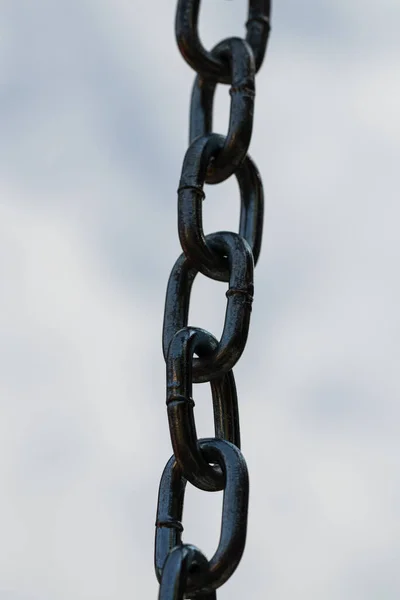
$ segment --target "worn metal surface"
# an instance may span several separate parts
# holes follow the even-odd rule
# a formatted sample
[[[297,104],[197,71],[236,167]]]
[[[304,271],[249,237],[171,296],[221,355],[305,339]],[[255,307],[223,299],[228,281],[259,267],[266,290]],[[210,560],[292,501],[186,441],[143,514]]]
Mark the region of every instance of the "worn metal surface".
[[[224,474],[224,493],[221,523],[221,533],[218,548],[205,569],[188,575],[186,593],[191,597],[217,589],[231,576],[240,561],[245,545],[247,529],[247,516],[249,489],[247,465],[239,449],[231,443],[221,439],[212,438],[199,440],[199,448],[207,461],[218,464]],[[181,536],[183,531],[182,516],[186,479],[176,457],[172,456],[165,469],[160,483],[156,524],[155,557],[155,566],[157,577],[162,581],[165,561],[172,549],[181,544]]]
[[[230,65],[232,84],[230,89],[231,101],[231,107],[228,132],[223,147],[208,167],[206,179],[206,183],[211,184],[222,182],[235,172],[237,168],[241,164],[247,153],[251,138],[253,122],[255,91],[255,70],[253,53],[246,41],[239,38],[233,38],[223,41],[216,45],[211,52],[212,56],[217,57]],[[214,95],[217,83],[215,79],[198,75],[195,80],[192,93],[190,112],[190,130],[189,139],[190,143],[198,137],[212,132],[212,116]]]
[[[239,235],[232,232],[219,232],[206,236],[206,241],[212,250],[219,253],[219,257],[227,256],[228,269],[230,274],[229,287],[226,293],[227,299],[227,306],[223,333],[216,349],[208,356],[193,359],[193,383],[199,383],[209,381],[222,373],[231,370],[243,352],[247,340],[253,297],[253,258],[251,250],[245,239]],[[167,361],[171,341],[175,333],[188,325],[188,317],[191,287],[198,270],[188,258],[183,253],[173,267],[168,284],[165,307],[163,333],[163,350]]]
[[[205,196],[203,190],[206,168],[211,159],[224,145],[224,136],[214,135],[196,138],[187,151],[184,159],[178,193],[178,230],[181,245],[186,256],[190,259],[200,272],[207,276],[220,281],[229,281],[229,270],[227,262],[210,248],[205,239],[203,229],[202,206]],[[239,234],[250,244],[253,255],[254,264],[257,262],[261,248],[264,205],[263,187],[258,170],[251,158],[247,155],[240,167],[236,169],[235,175],[239,184],[241,204]]]
[[[204,48],[200,41],[198,30],[198,23],[200,4],[200,0],[179,0],[177,9],[175,26],[177,43],[183,57],[194,70],[204,76],[213,77],[221,83],[231,83],[231,75],[229,66]],[[271,4],[270,0],[249,0],[248,19],[246,23],[247,33],[246,39],[252,50],[254,57],[256,72],[260,68],[264,58],[270,29],[270,14]]]
[[[157,511],[155,547],[155,571],[160,584],[159,600],[179,600],[184,598],[215,599],[217,589],[232,575],[240,561],[246,540],[249,487],[247,467],[240,449],[239,412],[233,368],[244,350],[248,334],[253,296],[253,273],[261,248],[264,206],[263,188],[259,172],[248,154],[252,131],[255,94],[255,74],[263,62],[270,26],[270,0],[249,0],[246,40],[235,38],[225,39],[208,52],[201,44],[198,31],[200,0],[178,0],[176,19],[176,39],[183,57],[197,72],[191,97],[189,146],[184,159],[178,191],[178,233],[183,252],[170,273],[166,295],[163,330],[163,347],[167,379],[166,401],[169,427],[174,454],[166,465],[160,484]],[[182,542],[182,518],[185,488],[187,481],[205,491],[224,490],[220,542],[210,561],[194,546]],[[191,288],[197,273],[228,284],[224,329],[219,342],[210,332],[188,325]],[[202,205],[205,199],[204,184],[224,182],[233,173],[238,181],[241,202],[239,232],[219,232],[206,235],[203,230]],[[214,415],[215,438],[198,439],[194,417],[193,383],[210,382]],[[231,108],[227,136],[212,133],[213,95],[218,83],[231,85]]]
[[[224,475],[218,467],[209,465],[204,458],[199,446],[194,419],[194,402],[192,396],[192,359],[195,352],[200,356],[212,355],[215,350],[214,338],[206,331],[196,328],[185,327],[176,333],[169,347],[167,362],[167,405],[169,424],[172,444],[175,456],[191,483],[201,489],[208,491],[222,490],[224,486]],[[221,375],[211,382],[214,408],[215,433],[216,437],[228,440],[240,448],[240,437],[237,400],[236,390],[232,371]]]
[[[202,571],[207,568],[208,562],[206,558],[199,549],[191,545],[185,545],[183,544],[172,549],[169,553],[163,567],[163,576],[160,587],[159,596],[159,600],[183,600],[185,596],[185,591],[187,587],[187,583],[190,573]],[[216,591],[197,595],[198,600],[216,600]]]

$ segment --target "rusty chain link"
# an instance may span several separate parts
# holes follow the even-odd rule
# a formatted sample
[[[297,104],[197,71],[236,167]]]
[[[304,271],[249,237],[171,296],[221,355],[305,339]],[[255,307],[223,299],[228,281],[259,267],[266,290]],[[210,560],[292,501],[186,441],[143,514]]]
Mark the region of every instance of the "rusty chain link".
[[[200,0],[178,0],[175,26],[177,43],[183,57],[197,73],[191,97],[189,146],[184,159],[178,191],[178,233],[183,252],[170,273],[166,296],[163,329],[163,351],[166,364],[167,387],[166,398],[170,435],[174,453],[166,466],[160,483],[157,510],[155,546],[155,572],[160,583],[159,600],[181,600],[188,597],[203,600],[216,600],[216,590],[232,575],[241,559],[246,539],[249,488],[247,467],[240,449],[239,413],[233,368],[243,352],[248,334],[253,296],[253,271],[260,252],[262,237],[264,201],[261,177],[248,152],[252,132],[255,91],[255,75],[263,61],[270,29],[270,0],[249,0],[246,40],[234,37],[222,41],[209,52],[202,46],[198,32]],[[204,491],[224,491],[219,545],[212,559],[208,560],[197,547],[182,542],[182,517],[186,481]],[[188,325],[190,297],[193,282],[198,272],[212,279],[228,283],[226,316],[222,335],[219,341],[209,332]],[[224,231],[206,235],[203,230],[202,205],[205,199],[204,184],[222,183],[234,173],[238,182],[241,202],[239,233]],[[213,403],[215,438],[197,439],[192,393],[193,383],[210,382]],[[214,92],[218,83],[230,84],[231,106],[227,136],[211,133]]]

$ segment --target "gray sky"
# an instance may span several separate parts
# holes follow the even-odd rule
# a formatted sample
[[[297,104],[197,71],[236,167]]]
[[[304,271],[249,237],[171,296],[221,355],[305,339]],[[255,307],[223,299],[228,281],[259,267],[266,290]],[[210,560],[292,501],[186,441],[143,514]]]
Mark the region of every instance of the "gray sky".
[[[159,477],[171,452],[165,408],[165,369],[161,351],[163,305],[168,274],[180,251],[176,226],[176,191],[187,142],[189,96],[194,74],[181,58],[174,42],[175,2],[140,0],[2,0],[0,7],[0,262],[3,290],[0,299],[1,356],[0,481],[0,600],[102,600],[158,597],[153,567],[154,524]],[[222,599],[239,600],[243,598],[351,600],[397,600],[400,594],[399,311],[399,198],[398,169],[400,145],[399,1],[395,0],[275,2],[269,53],[257,80],[255,123],[251,152],[262,174],[267,201],[262,255],[255,273],[255,298],[248,346],[235,371],[241,410],[242,446],[251,476],[249,534],[244,557],[235,575],[217,594]],[[218,542],[221,496],[187,489],[184,540],[198,546],[211,556]],[[203,0],[201,35],[208,48],[227,35],[243,35],[246,1]],[[221,334],[225,301],[223,285],[199,278],[194,287],[191,323]],[[237,229],[239,199],[235,180],[206,189],[205,230]],[[197,427],[202,438],[212,435],[210,391],[205,385],[195,387]],[[217,89],[215,131],[226,132],[229,97],[225,86]]]

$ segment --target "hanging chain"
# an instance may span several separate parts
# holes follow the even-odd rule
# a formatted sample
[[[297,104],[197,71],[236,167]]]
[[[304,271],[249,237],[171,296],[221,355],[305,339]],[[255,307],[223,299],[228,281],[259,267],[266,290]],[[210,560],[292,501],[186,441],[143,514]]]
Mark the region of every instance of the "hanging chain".
[[[216,600],[216,591],[234,572],[242,556],[246,537],[249,488],[247,467],[241,452],[238,405],[235,383],[232,369],[242,354],[247,340],[253,296],[253,270],[261,249],[264,203],[262,183],[256,166],[247,153],[252,133],[255,92],[255,74],[263,63],[270,27],[270,0],[249,0],[246,39],[228,37],[208,52],[201,44],[198,31],[200,0],[178,0],[175,28],[177,42],[182,56],[197,73],[191,97],[189,146],[184,159],[178,191],[178,231],[183,252],[172,269],[167,288],[163,328],[163,344],[167,381],[166,401],[170,433],[174,453],[164,469],[159,489],[155,544],[155,571],[160,584],[159,600],[179,600],[190,597],[205,600]],[[219,547],[209,562],[198,548],[182,542],[182,516],[186,481],[204,491],[224,491]],[[228,283],[225,323],[220,342],[208,331],[187,325],[192,283],[199,272],[212,279]],[[223,182],[233,174],[237,178],[241,200],[239,234],[227,231],[204,235],[202,222],[202,204],[205,198],[204,185]],[[215,438],[197,439],[192,392],[193,383],[210,382],[214,414]],[[231,106],[227,137],[212,133],[213,98],[217,83],[230,84]]]

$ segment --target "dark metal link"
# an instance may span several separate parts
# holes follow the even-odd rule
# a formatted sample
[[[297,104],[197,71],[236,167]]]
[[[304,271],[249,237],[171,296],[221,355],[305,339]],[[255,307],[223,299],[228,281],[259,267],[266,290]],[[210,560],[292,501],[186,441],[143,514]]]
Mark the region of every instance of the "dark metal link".
[[[167,407],[171,439],[175,457],[186,479],[199,488],[206,491],[215,491],[222,490],[224,486],[224,476],[217,464],[213,466],[208,464],[201,453],[198,442],[194,417],[194,402],[192,396],[192,360],[195,352],[201,357],[210,355],[216,350],[218,343],[216,339],[207,332],[201,329],[187,327],[177,332],[170,343],[167,358]],[[211,382],[214,411],[215,437],[225,439],[240,448],[240,440],[239,417],[235,384],[232,371]]]
[[[240,38],[230,38],[221,42],[213,48],[212,55],[219,57],[229,63],[232,73],[232,85],[230,89],[231,105],[228,134],[223,148],[209,165],[205,182],[211,184],[221,183],[233,174],[243,161],[247,153],[251,138],[253,122],[255,91],[255,71],[253,54],[247,42]],[[192,92],[190,112],[190,129],[189,142],[212,132],[212,122],[213,102],[217,81],[206,77],[196,76]]]
[[[178,228],[181,245],[184,252],[198,270],[207,276],[220,281],[228,281],[230,276],[227,261],[217,255],[206,241],[203,230],[203,220],[202,215],[204,194],[203,189],[207,166],[212,156],[216,155],[223,146],[225,138],[216,134],[195,139],[187,151],[184,160],[178,192]],[[258,259],[261,247],[263,226],[264,206],[264,198],[262,181],[255,163],[247,156],[242,165],[235,173],[239,185],[241,202],[239,234],[246,239],[252,249],[255,265]]]
[[[204,439],[199,441],[202,453],[209,462],[219,464],[225,476],[225,482],[219,545],[206,570],[202,570],[188,574],[186,594],[190,597],[198,597],[198,593],[209,593],[221,586],[234,572],[241,559],[246,540],[249,487],[247,466],[239,449],[229,442],[219,439]],[[160,482],[156,522],[155,551],[155,569],[158,580],[162,580],[163,569],[167,558],[174,547],[181,545],[181,528],[169,527],[164,523],[180,523],[182,519],[184,496],[186,481],[174,456],[172,456],[165,468]]]
[[[250,248],[245,239],[239,235],[231,232],[219,232],[205,237],[207,244],[222,256],[226,256],[230,274],[229,287],[227,294],[227,306],[223,331],[218,347],[211,355],[201,358],[193,359],[192,382],[198,383],[212,380],[231,370],[241,356],[247,340],[252,304],[254,288],[253,283],[253,256]],[[192,265],[191,261],[182,254],[176,262],[171,272],[168,283],[165,306],[163,329],[163,347],[164,357],[167,361],[169,346],[174,335],[188,325],[188,316],[191,288],[198,269]]]
[[[177,546],[171,550],[166,560],[162,571],[162,575],[159,593],[159,600],[184,600],[187,582],[190,573],[205,570],[208,566],[208,562],[206,558],[196,546],[186,545]],[[216,600],[216,592],[214,591],[208,594],[195,595],[198,600]]]
[[[178,0],[175,25],[176,40],[181,53],[186,62],[198,73],[203,76],[214,79],[221,83],[231,83],[231,75],[228,63],[215,56],[204,48],[199,38],[198,27],[200,0]],[[249,44],[254,54],[256,73],[261,66],[264,57],[270,30],[270,0],[249,0],[248,20],[246,24],[247,32],[246,40]]]

